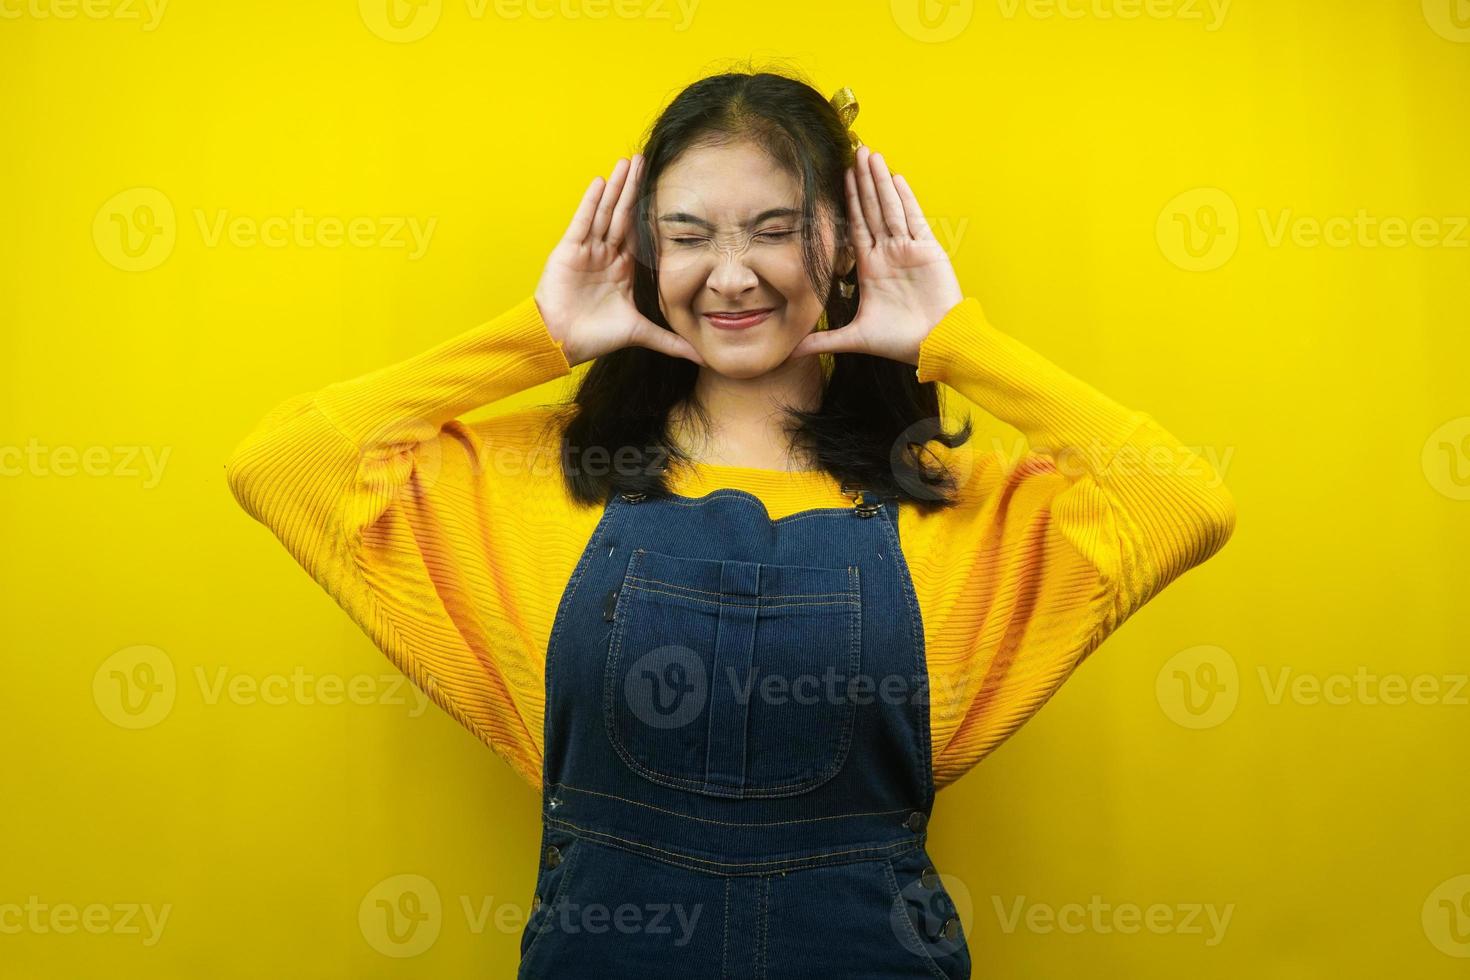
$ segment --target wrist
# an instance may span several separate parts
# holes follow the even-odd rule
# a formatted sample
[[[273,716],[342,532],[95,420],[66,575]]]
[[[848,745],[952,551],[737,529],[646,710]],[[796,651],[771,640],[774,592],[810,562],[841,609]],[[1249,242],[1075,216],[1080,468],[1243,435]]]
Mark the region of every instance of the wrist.
[[[559,317],[548,316],[548,307],[542,300],[539,294],[533,294],[533,300],[537,308],[543,324],[549,335],[561,346],[563,354],[570,366],[574,367],[582,360],[573,349],[569,339],[569,335]]]

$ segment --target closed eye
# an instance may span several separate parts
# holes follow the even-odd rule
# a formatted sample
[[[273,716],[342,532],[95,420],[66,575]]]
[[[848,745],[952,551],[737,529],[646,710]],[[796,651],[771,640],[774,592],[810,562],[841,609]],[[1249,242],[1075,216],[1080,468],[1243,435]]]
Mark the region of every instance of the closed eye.
[[[777,231],[757,233],[754,237],[758,239],[763,239],[769,241],[781,241],[795,233],[789,229],[784,231]],[[703,238],[693,237],[675,237],[670,240],[676,244],[687,245],[698,244],[707,240]]]

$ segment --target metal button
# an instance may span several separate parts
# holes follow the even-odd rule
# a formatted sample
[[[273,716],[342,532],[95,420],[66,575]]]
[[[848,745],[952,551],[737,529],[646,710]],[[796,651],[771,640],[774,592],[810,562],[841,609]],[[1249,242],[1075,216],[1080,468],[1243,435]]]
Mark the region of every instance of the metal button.
[[[630,503],[636,503],[646,498],[646,492],[624,492],[619,495],[625,500]]]
[[[547,847],[546,858],[548,868],[556,868],[561,862],[562,856],[560,850],[554,845]]]
[[[533,896],[533,901],[531,905],[531,913],[534,914],[538,911],[541,905],[541,900],[538,894]]]
[[[945,921],[941,929],[941,932],[945,939],[952,941],[958,938],[960,930],[960,924],[958,918],[952,917]]]
[[[606,594],[603,604],[603,617],[605,621],[612,622],[614,619],[615,608],[619,589],[614,588]]]
[[[922,829],[925,823],[925,814],[920,811],[914,811],[908,817],[903,824],[909,829],[916,832]]]
[[[931,866],[924,868],[921,874],[921,884],[927,889],[934,890],[940,885],[940,879],[935,869]]]
[[[562,804],[562,800],[554,796],[549,798],[548,803],[548,808],[554,809]]]

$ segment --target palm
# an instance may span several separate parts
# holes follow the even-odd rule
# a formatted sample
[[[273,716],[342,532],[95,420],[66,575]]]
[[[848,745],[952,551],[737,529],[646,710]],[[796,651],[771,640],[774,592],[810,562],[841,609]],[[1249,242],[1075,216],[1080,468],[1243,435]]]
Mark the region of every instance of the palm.
[[[847,175],[849,222],[861,293],[859,310],[851,323],[839,329],[812,333],[793,350],[793,356],[850,351],[872,354],[917,365],[919,346],[936,323],[964,297],[948,254],[934,237],[913,194],[903,177],[891,176],[881,156],[870,154],[865,146],[859,148],[856,168]]]
[[[688,341],[648,320],[638,311],[633,296],[634,260],[630,250],[631,213],[637,196],[642,157],[636,154],[630,163],[620,158],[608,183],[594,178],[564,235],[551,252],[534,295],[548,328],[562,343],[569,362],[574,364],[634,344],[703,363]]]
[[[558,297],[562,303],[588,321],[599,325],[599,330],[610,339],[626,339],[636,322],[644,319],[638,312],[633,300],[631,257],[606,242],[572,242],[564,239],[552,250],[539,287],[546,295]]]

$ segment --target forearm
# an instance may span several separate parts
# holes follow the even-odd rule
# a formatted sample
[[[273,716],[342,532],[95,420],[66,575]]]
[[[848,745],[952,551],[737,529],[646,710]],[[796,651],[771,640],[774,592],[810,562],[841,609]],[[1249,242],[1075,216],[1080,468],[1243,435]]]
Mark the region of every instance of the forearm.
[[[923,342],[917,373],[920,381],[942,380],[972,402],[1025,435],[1033,451],[1052,457],[1054,468],[1072,483],[1070,496],[1054,501],[1055,516],[1064,522],[1074,520],[1069,505],[1099,493],[1112,515],[1107,531],[1079,528],[1074,537],[1086,544],[1087,558],[1116,580],[1120,616],[1137,607],[1184,570],[1208,558],[1230,537],[1235,521],[1235,502],[1216,469],[1199,453],[1183,444],[1146,413],[1125,407],[990,324],[975,299],[965,299],[940,322]],[[1077,513],[1092,513],[1093,508],[1082,506]]]
[[[533,299],[528,296],[498,316],[417,355],[353,379],[330,384],[316,393],[313,399],[320,410],[353,444],[365,450],[377,445],[396,445],[423,440],[451,419],[515,393],[567,374],[571,367],[558,340],[548,330]]]

